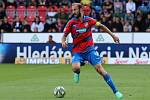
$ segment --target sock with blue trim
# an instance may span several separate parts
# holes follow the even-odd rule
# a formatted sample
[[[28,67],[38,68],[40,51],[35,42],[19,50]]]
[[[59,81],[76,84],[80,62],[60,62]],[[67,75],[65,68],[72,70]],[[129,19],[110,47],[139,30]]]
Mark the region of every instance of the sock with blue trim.
[[[103,76],[104,79],[108,85],[109,85],[113,92],[115,94],[118,90],[115,85],[110,75],[108,74],[107,74]]]

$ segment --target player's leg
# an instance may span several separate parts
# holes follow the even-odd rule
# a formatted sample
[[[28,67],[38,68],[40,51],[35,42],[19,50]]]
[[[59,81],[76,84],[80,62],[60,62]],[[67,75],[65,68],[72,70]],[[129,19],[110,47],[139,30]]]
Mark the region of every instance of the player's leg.
[[[106,82],[111,88],[113,91],[113,93],[116,93],[118,90],[114,84],[114,83],[111,77],[104,69],[101,64],[97,64],[95,65],[94,65],[97,72],[102,76],[103,76],[103,77]]]
[[[97,52],[95,51],[93,51],[89,53],[88,56],[88,60],[95,68],[98,73],[102,76],[103,76],[104,79],[108,85],[109,85],[113,92],[117,97],[118,98],[122,98],[123,96],[118,90],[115,85],[111,77],[105,70],[102,66],[101,64],[101,60]]]
[[[116,96],[116,97],[120,99],[121,98],[123,97],[122,93],[119,92],[113,81],[111,77],[105,70],[102,66],[101,64],[97,64],[96,66],[95,64],[95,68],[98,73],[103,76],[104,79],[108,85],[109,85],[113,92]]]
[[[80,77],[80,63],[76,62],[72,64],[72,69],[74,73],[73,78],[73,79],[75,83],[79,83]]]
[[[75,82],[75,83],[79,83],[80,77],[80,63],[82,59],[82,58],[79,53],[75,53],[73,54],[72,63],[72,69],[74,73],[73,78]]]

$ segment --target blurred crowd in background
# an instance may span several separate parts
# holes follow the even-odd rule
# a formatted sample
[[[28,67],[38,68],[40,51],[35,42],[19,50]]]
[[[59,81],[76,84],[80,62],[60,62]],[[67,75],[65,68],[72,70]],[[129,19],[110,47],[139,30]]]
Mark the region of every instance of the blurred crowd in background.
[[[150,0],[0,0],[0,32],[63,32],[63,29],[65,26],[71,13],[71,4],[75,2],[80,2],[84,5],[83,10],[85,15],[93,17],[95,19],[108,27],[111,31],[116,32],[150,32]],[[102,30],[97,27],[93,27],[92,30],[94,32],[102,32]]]

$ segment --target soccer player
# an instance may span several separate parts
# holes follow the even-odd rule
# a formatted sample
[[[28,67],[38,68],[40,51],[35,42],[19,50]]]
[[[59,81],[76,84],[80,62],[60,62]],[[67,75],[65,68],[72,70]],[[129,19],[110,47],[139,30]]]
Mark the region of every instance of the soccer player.
[[[113,38],[114,42],[119,42],[119,38],[112,33],[108,28],[99,22],[98,22],[94,19],[90,17],[86,16],[84,16],[82,6],[80,3],[73,3],[72,5],[72,9],[73,15],[72,19],[69,20],[65,28],[64,29],[64,34],[62,37],[62,47],[66,48],[67,47],[66,38],[69,33],[71,33],[73,40],[73,46],[72,51],[73,55],[72,60],[72,69],[74,73],[74,77],[73,78],[76,83],[78,83],[80,79],[80,66],[84,65],[84,61],[88,61],[96,70],[104,79],[106,82],[110,87],[117,98],[120,99],[123,97],[123,94],[119,92],[113,81],[111,77],[105,70],[102,66],[101,63],[101,59],[100,57],[94,48],[94,42],[93,44],[92,34],[91,30],[92,26],[96,25],[97,26],[104,30],[106,32]]]

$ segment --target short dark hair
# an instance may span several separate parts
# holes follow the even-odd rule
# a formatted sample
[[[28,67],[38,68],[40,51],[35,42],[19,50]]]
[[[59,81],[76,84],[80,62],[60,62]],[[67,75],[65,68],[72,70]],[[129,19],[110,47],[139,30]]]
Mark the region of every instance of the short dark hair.
[[[52,34],[51,36],[50,34],[49,37],[53,38]]]

